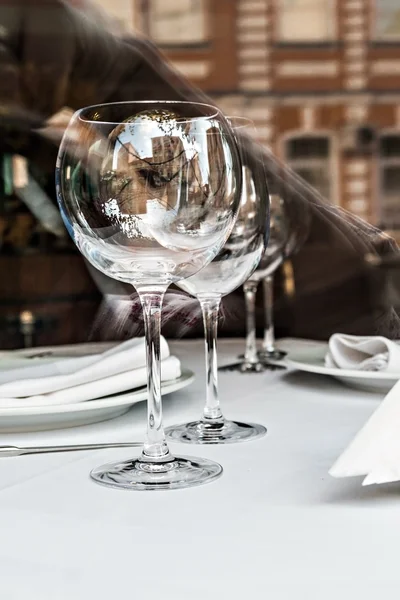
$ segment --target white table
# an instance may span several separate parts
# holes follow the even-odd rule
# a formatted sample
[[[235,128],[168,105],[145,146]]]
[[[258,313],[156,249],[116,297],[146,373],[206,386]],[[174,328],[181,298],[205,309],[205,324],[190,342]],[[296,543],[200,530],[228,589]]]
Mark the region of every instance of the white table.
[[[223,477],[210,484],[181,491],[148,493],[113,490],[94,484],[87,475],[94,466],[130,455],[125,449],[4,459],[0,462],[0,600],[39,600],[168,599],[181,600],[228,599],[314,600],[369,600],[387,592],[385,599],[399,597],[400,486],[361,488],[361,479],[334,480],[327,474],[329,467],[380,402],[382,396],[351,390],[328,378],[297,373],[268,372],[248,375],[225,373],[220,376],[222,403],[227,416],[260,422],[268,426],[268,435],[259,441],[223,446],[171,445],[174,452],[202,455],[219,461],[224,467]],[[96,425],[55,432],[0,436],[0,443],[69,443],[141,439],[145,421],[145,404],[139,404],[123,417]],[[203,345],[201,341],[172,342],[172,351],[181,357],[185,365],[199,373],[194,385],[164,400],[165,424],[180,422],[199,416],[203,401]],[[220,344],[220,363],[230,361],[242,348],[242,341],[223,340]]]

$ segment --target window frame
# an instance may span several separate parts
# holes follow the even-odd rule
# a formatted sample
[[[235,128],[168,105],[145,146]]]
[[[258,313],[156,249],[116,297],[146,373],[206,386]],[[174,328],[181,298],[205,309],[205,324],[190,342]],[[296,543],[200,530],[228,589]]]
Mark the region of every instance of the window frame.
[[[291,40],[283,37],[282,32],[282,26],[285,10],[280,0],[275,0],[276,19],[275,30],[275,42],[280,46],[289,46],[320,47],[330,46],[339,43],[339,38],[338,9],[337,0],[314,0],[317,1],[326,2],[328,6],[328,12],[332,29],[331,35],[322,38],[314,39],[307,38]]]
[[[209,0],[197,0],[202,3],[202,7],[204,26],[204,38],[192,42],[189,40],[182,41],[178,40],[174,41],[160,41],[152,35],[152,8],[151,6],[152,0],[145,0],[145,9],[147,17],[147,30],[146,34],[161,48],[168,49],[180,49],[178,50],[187,49],[189,50],[194,49],[201,49],[209,46],[211,41],[211,29],[209,5]]]
[[[377,35],[378,11],[378,6],[379,0],[375,0],[371,11],[370,28],[370,40],[375,44],[389,44],[387,45],[400,43],[400,29],[398,34],[391,35],[382,37]],[[393,3],[396,0],[392,0]]]
[[[296,167],[302,167],[309,168],[310,164],[319,167],[328,164],[329,168],[331,198],[324,198],[328,203],[336,206],[340,206],[339,197],[339,188],[340,184],[339,179],[339,149],[336,135],[329,129],[320,129],[306,130],[301,128],[299,129],[291,130],[281,135],[279,141],[279,152],[285,163],[296,173]],[[328,139],[329,145],[329,156],[325,159],[320,158],[300,159],[292,159],[288,158],[288,144],[291,140],[301,138],[314,138],[319,137]],[[313,187],[306,181],[304,180],[306,185]]]
[[[400,141],[400,128],[392,127],[394,128],[385,128],[380,131],[378,141],[378,156],[377,167],[378,171],[377,184],[378,198],[376,214],[377,214],[378,225],[387,231],[400,231],[400,210],[399,213],[399,224],[394,227],[389,227],[384,220],[384,209],[382,200],[385,198],[384,189],[384,178],[383,176],[385,168],[390,167],[398,167],[400,173],[400,154],[396,157],[385,157],[381,152],[381,142],[384,137],[398,137]],[[399,200],[400,198],[400,192],[399,194]]]

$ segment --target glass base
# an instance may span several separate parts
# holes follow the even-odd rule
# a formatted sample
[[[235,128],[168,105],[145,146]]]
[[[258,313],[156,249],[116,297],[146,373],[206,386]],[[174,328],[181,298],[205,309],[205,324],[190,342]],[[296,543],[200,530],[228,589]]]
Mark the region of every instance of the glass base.
[[[109,463],[96,468],[90,474],[91,478],[99,484],[115,488],[134,490],[161,490],[180,489],[205,484],[220,476],[223,470],[221,465],[210,460],[185,456],[174,457],[171,461],[157,464],[145,462],[139,458],[115,463]]]
[[[248,362],[244,361],[237,370],[238,370],[243,373],[254,372],[258,372],[256,373],[262,372],[266,369],[266,365],[260,361],[254,362]]]
[[[165,433],[169,441],[198,444],[224,444],[248,441],[264,436],[267,432],[264,426],[257,424],[224,420],[219,423],[209,423],[202,421],[197,421],[167,428]]]
[[[234,371],[244,373],[251,372],[255,372],[259,373],[265,371],[268,364],[258,361],[254,363],[246,362],[240,362],[226,365],[218,367],[218,371],[225,372],[229,372]]]
[[[277,360],[277,361],[281,360],[285,357],[287,353],[276,349],[272,350],[266,350],[262,349],[258,354],[259,358],[262,360]]]
[[[242,362],[225,365],[221,367],[218,367],[218,370],[222,372],[229,372],[234,371],[244,373],[261,373],[267,370],[273,371],[278,370],[286,370],[286,367],[282,365],[275,362],[270,362],[266,360],[261,361],[253,362]]]

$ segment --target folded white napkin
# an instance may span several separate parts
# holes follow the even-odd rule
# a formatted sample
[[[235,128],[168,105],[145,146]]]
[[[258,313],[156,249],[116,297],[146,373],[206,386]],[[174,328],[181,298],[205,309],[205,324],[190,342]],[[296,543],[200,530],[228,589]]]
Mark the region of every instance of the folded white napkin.
[[[345,477],[366,475],[362,485],[368,485],[376,483],[385,483],[400,480],[400,380],[391,390],[367,422],[357,434],[353,440],[330,469],[330,474],[334,477]]]
[[[147,380],[144,338],[136,338],[122,343],[98,354],[61,357],[28,358],[18,353],[1,353],[0,358],[0,408],[13,407],[25,407],[76,403],[134,389],[145,385]],[[180,362],[177,358],[169,355],[169,348],[165,339],[161,337],[162,381],[178,378],[181,374]]]
[[[335,334],[330,337],[328,353],[325,358],[325,366],[332,368],[339,368],[353,370],[376,371],[382,371],[400,374],[400,346],[399,344],[384,337],[378,336],[356,336],[341,334]]]

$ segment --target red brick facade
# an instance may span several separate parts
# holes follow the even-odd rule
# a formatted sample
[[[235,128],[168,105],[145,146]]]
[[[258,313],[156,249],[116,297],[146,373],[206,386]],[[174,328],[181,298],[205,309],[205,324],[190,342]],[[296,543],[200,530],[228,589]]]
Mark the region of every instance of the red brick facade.
[[[386,151],[382,149],[381,136],[400,135],[400,30],[387,40],[376,35],[377,12],[385,0],[297,0],[300,12],[303,2],[315,22],[322,5],[320,26],[327,25],[327,39],[290,39],[291,32],[298,36],[290,16],[284,21],[285,0],[204,0],[203,5],[207,14],[208,28],[204,43],[195,45],[175,43],[163,46],[168,58],[197,85],[212,95],[227,113],[245,114],[255,120],[260,141],[268,145],[285,161],[293,159],[293,166],[328,194],[330,200],[375,223],[391,228],[400,228],[400,217],[394,216],[393,199],[397,192],[400,199],[400,179],[396,166],[398,159],[400,172],[400,140],[390,137]],[[146,21],[141,18],[143,12],[151,11],[151,0],[136,0],[134,4],[137,18],[145,32],[151,35],[151,14]],[[290,144],[293,138],[311,138],[309,146],[299,143]],[[164,0],[164,10],[169,1],[172,9],[177,0]],[[307,32],[307,15],[300,25]],[[308,33],[317,38],[319,33],[309,28]],[[290,157],[290,147],[301,154]],[[328,140],[321,145],[315,138]],[[324,172],[326,181],[320,180]]]

